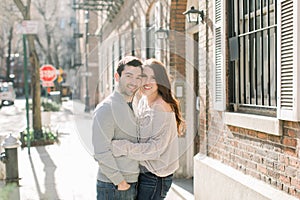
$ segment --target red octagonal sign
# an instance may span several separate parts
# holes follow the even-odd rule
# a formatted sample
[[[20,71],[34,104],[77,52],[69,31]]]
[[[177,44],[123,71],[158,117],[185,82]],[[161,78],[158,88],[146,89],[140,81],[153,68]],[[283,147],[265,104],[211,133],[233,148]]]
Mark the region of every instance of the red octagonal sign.
[[[51,65],[43,65],[40,69],[40,80],[42,80],[44,82],[53,82],[57,77],[56,68]]]

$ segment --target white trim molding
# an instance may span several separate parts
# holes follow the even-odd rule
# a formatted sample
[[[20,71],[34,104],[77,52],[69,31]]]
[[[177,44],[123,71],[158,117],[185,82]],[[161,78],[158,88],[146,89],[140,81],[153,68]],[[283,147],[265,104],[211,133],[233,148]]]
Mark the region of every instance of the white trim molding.
[[[225,124],[244,128],[261,132],[267,133],[272,135],[281,136],[282,134],[282,121],[278,119],[277,118],[264,116],[249,114],[240,113],[224,112],[224,118]]]

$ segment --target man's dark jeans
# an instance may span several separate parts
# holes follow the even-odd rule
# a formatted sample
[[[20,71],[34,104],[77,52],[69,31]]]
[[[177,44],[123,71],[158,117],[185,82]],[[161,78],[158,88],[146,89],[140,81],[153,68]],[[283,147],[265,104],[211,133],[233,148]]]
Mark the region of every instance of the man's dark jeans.
[[[138,183],[138,195],[137,199],[140,200],[161,200],[165,198],[170,188],[172,183],[172,179],[173,175],[170,175],[166,177],[158,177],[150,172],[146,172],[144,173],[140,173]]]
[[[127,190],[123,191],[117,189],[117,185],[116,187],[113,183],[110,183],[104,182],[97,180],[97,200],[134,200],[136,199],[137,191],[137,184],[135,183],[130,183],[131,187]]]

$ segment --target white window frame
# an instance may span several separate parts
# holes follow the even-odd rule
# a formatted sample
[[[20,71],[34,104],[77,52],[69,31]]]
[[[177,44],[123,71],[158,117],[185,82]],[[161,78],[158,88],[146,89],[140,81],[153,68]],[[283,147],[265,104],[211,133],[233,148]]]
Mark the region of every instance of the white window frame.
[[[215,16],[220,15],[222,16],[220,21],[215,21],[215,41],[217,41],[216,34],[216,28],[221,27],[222,32],[221,45],[215,44],[215,48],[221,48],[221,62],[216,62],[214,70],[214,88],[213,93],[214,109],[220,111],[224,111],[223,114],[225,124],[262,132],[279,136],[282,135],[282,120],[295,121],[300,122],[300,62],[299,58],[300,50],[300,35],[299,31],[300,27],[300,3],[296,0],[277,0],[277,46],[278,51],[277,53],[278,57],[277,76],[277,117],[271,117],[263,116],[252,114],[247,114],[227,112],[225,107],[226,103],[225,91],[227,86],[224,76],[225,74],[225,65],[226,61],[224,48],[226,44],[224,29],[225,26],[223,22],[225,18],[224,13],[225,8],[227,8],[225,0],[215,0],[215,5],[221,1],[221,9],[216,9],[216,5],[214,10],[221,13],[215,13]],[[292,41],[288,47],[284,47],[280,44],[286,42],[281,34],[285,31],[292,31]],[[286,61],[282,55],[292,56],[290,67],[290,71],[293,71],[287,76],[285,73],[286,67],[284,62]],[[221,81],[217,81],[216,71],[221,69]],[[285,88],[284,82],[286,78],[292,79],[289,85]],[[222,91],[222,98],[216,98],[215,91]],[[281,16],[286,16],[290,12],[289,16],[293,18],[291,21],[283,21],[287,19]],[[290,30],[285,27],[286,23],[290,23],[291,27]],[[292,11],[285,5],[291,3]],[[284,89],[286,89],[290,92],[285,93]],[[284,102],[285,98],[290,101]],[[221,89],[216,87],[223,87]],[[288,51],[285,50],[289,47]],[[215,62],[217,58],[215,57]]]

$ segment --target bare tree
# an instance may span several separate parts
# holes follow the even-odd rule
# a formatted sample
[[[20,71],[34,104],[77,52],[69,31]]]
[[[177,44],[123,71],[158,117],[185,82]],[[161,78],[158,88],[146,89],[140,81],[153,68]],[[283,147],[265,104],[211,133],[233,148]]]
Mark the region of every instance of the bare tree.
[[[40,0],[35,0],[33,4],[39,13],[42,18],[44,27],[45,28],[46,44],[46,49],[41,41],[38,43],[46,56],[46,62],[50,64],[55,64],[53,63],[52,54],[52,47],[51,49],[52,43],[53,34],[55,27],[56,26],[57,26],[56,16],[57,6],[57,0],[48,1]]]
[[[0,6],[0,12],[2,13],[0,17],[1,26],[0,29],[1,33],[0,42],[0,49],[1,53],[0,57],[1,63],[0,61],[1,66],[6,67],[6,71],[5,78],[7,80],[9,80],[10,72],[11,72],[10,68],[11,62],[11,58],[12,52],[15,52],[15,49],[11,49],[13,48],[12,43],[14,35],[13,34],[13,28],[14,23],[20,16],[18,15],[19,13],[15,8],[14,4],[10,1],[6,0],[3,0],[1,5]],[[3,65],[5,61],[6,65]]]
[[[45,62],[52,64],[57,68],[64,64],[66,57],[71,61],[71,53],[66,53],[69,49],[67,46],[72,36],[71,32],[71,28],[67,22],[70,18],[70,14],[66,8],[71,8],[68,4],[63,5],[65,1],[54,0],[50,1],[38,0],[34,0],[33,4],[40,15],[43,23],[45,34],[44,32],[45,37],[40,39],[36,38],[40,48],[44,54]],[[60,10],[58,9],[64,8],[62,16]]]
[[[40,98],[40,76],[39,72],[40,66],[39,59],[36,50],[34,42],[34,35],[27,35],[27,39],[29,48],[29,60],[33,68],[32,73],[32,87],[33,111],[32,109],[33,117],[33,125],[34,135],[36,139],[41,138],[43,133],[42,130],[41,111],[40,107],[41,103]],[[22,15],[24,20],[30,20],[31,18],[30,12],[31,4],[31,0],[27,0],[25,5],[21,0],[14,0],[15,3]]]

